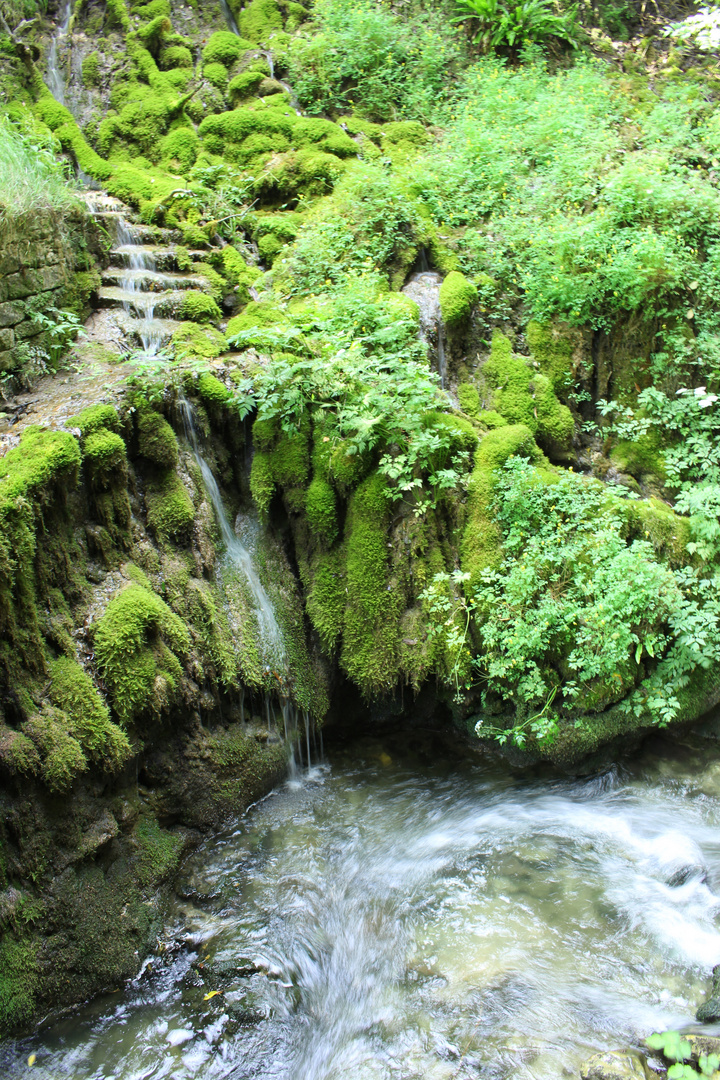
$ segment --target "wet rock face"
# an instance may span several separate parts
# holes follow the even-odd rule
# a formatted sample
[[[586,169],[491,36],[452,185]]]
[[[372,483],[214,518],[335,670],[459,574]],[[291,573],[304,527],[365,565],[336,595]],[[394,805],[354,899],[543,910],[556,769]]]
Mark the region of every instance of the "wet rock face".
[[[710,997],[698,1009],[696,1015],[697,1020],[702,1023],[713,1023],[720,1020],[720,965],[716,965],[713,969],[712,978],[712,988]],[[712,1050],[699,1049],[698,1053],[714,1053],[718,1052],[717,1047],[720,1047],[720,1040],[709,1040],[715,1044]]]
[[[649,1080],[654,1075],[648,1067],[645,1057],[639,1052],[631,1050],[609,1051],[594,1055],[585,1062],[581,1069],[581,1080]]]

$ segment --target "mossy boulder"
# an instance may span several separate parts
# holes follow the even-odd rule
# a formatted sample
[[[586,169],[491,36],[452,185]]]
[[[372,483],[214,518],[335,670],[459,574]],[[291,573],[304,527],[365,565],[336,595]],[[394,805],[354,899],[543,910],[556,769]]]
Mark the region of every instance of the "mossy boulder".
[[[148,527],[161,542],[174,538],[178,539],[188,532],[194,521],[195,515],[194,504],[180,478],[174,470],[167,469],[148,483],[145,497]]]
[[[118,433],[105,429],[101,429],[90,434],[84,442],[83,457],[86,470],[94,487],[104,488],[112,482],[117,483],[126,481],[127,475],[127,457],[125,443]]]
[[[139,414],[137,419],[138,439],[138,447],[141,455],[154,464],[169,468],[175,467],[179,460],[179,451],[177,438],[172,428],[161,415],[145,407]]]
[[[247,52],[253,48],[253,43],[238,36],[229,31],[217,31],[211,35],[203,50],[202,56],[204,64],[209,64],[218,62],[227,66],[231,65]]]
[[[79,429],[82,435],[86,437],[95,432],[102,429],[113,431],[119,431],[119,418],[115,406],[108,404],[96,404],[85,409],[80,413],[70,418],[67,422],[67,427],[75,427]]]
[[[179,689],[182,676],[181,658],[187,651],[190,641],[187,627],[156,594],[136,584],[131,584],[114,597],[93,629],[93,640],[98,667],[109,690],[115,712],[122,722],[128,723],[144,713],[161,714]]]
[[[335,491],[323,476],[315,476],[309,486],[305,504],[305,510],[308,524],[313,534],[328,547],[332,545],[338,535],[337,502]]]
[[[218,322],[222,318],[222,313],[215,300],[208,294],[194,290],[185,290],[178,312],[181,319],[199,323]]]
[[[542,462],[543,456],[534,439],[532,431],[525,425],[517,424],[504,426],[488,433],[481,441],[475,455],[474,467],[468,487],[467,522],[463,537],[461,555],[463,571],[470,574],[470,588],[478,584],[482,571],[499,563],[502,556],[501,534],[491,509],[493,500],[496,471],[511,457],[515,455],[527,458],[537,464]]]
[[[468,321],[473,307],[477,301],[477,288],[460,271],[452,271],[443,280],[440,290],[440,302],[442,317],[446,326],[451,329],[459,328]]]
[[[215,376],[208,372],[202,372],[198,378],[197,385],[197,390],[200,397],[206,404],[215,405],[223,405],[229,400],[231,393],[229,389]]]
[[[569,409],[559,401],[553,390],[549,377],[535,371],[523,357],[513,354],[511,343],[507,337],[496,331],[493,336],[490,356],[482,368],[481,377],[486,389],[486,402],[511,425],[524,424],[537,438],[539,444],[553,456],[561,457],[569,450],[574,432],[574,421]]]
[[[215,359],[228,349],[227,341],[223,333],[211,325],[187,321],[182,323],[174,332],[171,339],[171,345],[176,359],[182,361],[190,359]]]
[[[252,462],[250,480],[250,491],[261,515],[265,516],[269,509],[276,488],[270,456],[267,452],[255,451]]]
[[[103,771],[116,772],[126,763],[133,751],[125,733],[111,721],[109,711],[90,678],[75,660],[68,657],[61,657],[50,665],[51,681],[49,695],[51,702],[62,711],[67,719],[68,731],[77,740],[88,759]]]

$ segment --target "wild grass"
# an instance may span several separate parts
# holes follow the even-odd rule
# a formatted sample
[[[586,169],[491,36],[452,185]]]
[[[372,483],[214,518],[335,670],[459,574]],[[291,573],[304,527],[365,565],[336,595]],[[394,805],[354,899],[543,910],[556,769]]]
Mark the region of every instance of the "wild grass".
[[[76,199],[74,186],[67,173],[66,167],[56,158],[52,146],[38,134],[30,129],[21,130],[6,119],[0,118],[0,222],[6,223],[33,213],[46,212],[58,212],[70,207]]]

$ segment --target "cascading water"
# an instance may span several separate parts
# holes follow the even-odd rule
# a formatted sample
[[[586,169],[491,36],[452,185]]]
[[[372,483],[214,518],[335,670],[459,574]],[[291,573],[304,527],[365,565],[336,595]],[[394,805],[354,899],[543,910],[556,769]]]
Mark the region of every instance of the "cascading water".
[[[285,671],[287,664],[284,642],[271,602],[261,582],[250,553],[232,529],[227,517],[217,483],[209,466],[200,451],[191,404],[183,397],[179,405],[187,438],[196,462],[201,471],[205,488],[213,506],[225,547],[226,559],[244,575],[254,601],[262,643],[264,647],[266,664]]]
[[[441,275],[428,270],[423,270],[412,275],[407,284],[403,287],[402,292],[418,304],[420,316],[420,324],[422,337],[436,357],[442,388],[446,386],[445,330],[441,314],[440,299]]]
[[[156,273],[155,259],[152,252],[140,244],[132,228],[124,218],[120,218],[117,225],[116,244],[116,252],[126,256],[125,270],[120,279],[120,287],[124,294],[123,307],[127,315],[136,321],[137,332],[145,355],[151,357],[157,356],[163,339],[163,324],[153,318],[158,295],[144,287],[149,276]]]
[[[635,1044],[653,1031],[691,1026],[713,964],[720,962],[720,766],[718,748],[704,742],[693,749],[669,741],[630,766],[581,780],[524,779],[501,768],[450,758],[420,726],[393,736],[374,736],[334,751],[330,763],[285,786],[193,856],[184,869],[177,902],[158,957],[129,986],[0,1049],[0,1072],[10,1080],[22,1080],[32,1052],[36,1080],[342,1080],[548,1080],[578,1076],[581,1061],[597,1051]]]
[[[56,100],[62,105],[66,105],[65,92],[65,81],[61,71],[59,59],[59,45],[67,35],[72,12],[72,0],[65,0],[56,31],[52,39],[48,53],[47,64],[47,74],[46,79],[48,88]]]

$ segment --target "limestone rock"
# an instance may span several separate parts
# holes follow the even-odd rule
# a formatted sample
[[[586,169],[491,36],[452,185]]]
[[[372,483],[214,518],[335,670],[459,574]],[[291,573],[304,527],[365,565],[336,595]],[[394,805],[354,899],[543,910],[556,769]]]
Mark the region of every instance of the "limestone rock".
[[[696,1013],[697,1020],[702,1023],[710,1023],[720,1020],[720,965],[716,965],[713,969],[712,976],[712,988],[710,997],[698,1009]]]
[[[649,1070],[644,1055],[634,1050],[619,1050],[617,1051],[608,1051],[594,1055],[583,1064],[580,1073],[582,1080],[650,1080],[653,1074]]]

